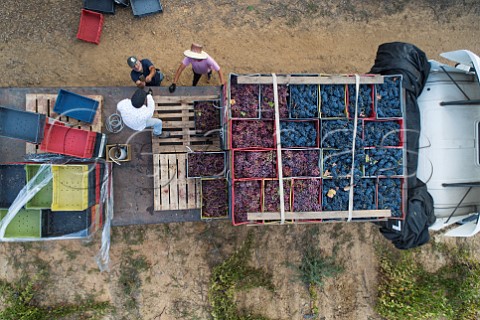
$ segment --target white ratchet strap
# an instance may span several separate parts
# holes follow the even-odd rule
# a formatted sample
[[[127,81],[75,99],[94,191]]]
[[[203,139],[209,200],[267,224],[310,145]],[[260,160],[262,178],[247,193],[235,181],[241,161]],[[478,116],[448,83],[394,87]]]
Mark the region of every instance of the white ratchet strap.
[[[352,163],[350,181],[349,197],[348,218],[347,222],[350,222],[352,219],[353,204],[354,196],[354,181],[355,159],[355,151],[357,131],[358,109],[358,102],[360,82],[360,78],[358,74],[355,74],[355,93],[356,91],[355,100],[354,126],[353,128],[352,151]]]
[[[280,208],[281,220],[281,224],[284,224],[285,220],[284,192],[283,185],[283,172],[281,152],[281,145],[280,122],[279,110],[278,95],[278,91],[277,78],[275,73],[272,73],[274,100],[275,116],[276,138],[277,143],[276,147],[277,155],[277,162],[278,174],[279,188]]]

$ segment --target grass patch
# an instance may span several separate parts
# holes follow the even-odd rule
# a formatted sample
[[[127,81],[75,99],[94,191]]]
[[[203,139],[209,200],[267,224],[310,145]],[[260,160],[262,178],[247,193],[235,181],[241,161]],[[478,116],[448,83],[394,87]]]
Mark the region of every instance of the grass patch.
[[[209,300],[211,307],[211,314],[213,319],[244,320],[268,320],[268,318],[258,315],[252,315],[245,311],[239,312],[234,298],[236,290],[245,290],[257,287],[263,287],[273,292],[274,288],[271,280],[272,276],[262,270],[248,266],[248,262],[251,257],[251,249],[253,242],[252,232],[249,232],[246,240],[242,247],[222,263],[214,268],[210,280],[209,295]]]
[[[416,262],[412,251],[391,252],[383,251],[379,252],[380,256],[380,269],[379,296],[376,306],[377,312],[384,317],[390,319],[477,319],[480,314],[480,262],[473,258],[468,251],[457,249],[448,251],[447,264],[435,272],[427,272],[422,265]]]
[[[138,303],[137,299],[140,287],[141,287],[142,283],[140,276],[140,273],[149,269],[150,265],[144,256],[133,257],[133,252],[129,251],[124,255],[124,257],[120,267],[120,275],[118,281],[120,287],[126,298],[125,307],[129,310],[138,310]]]
[[[96,302],[92,299],[79,299],[77,304],[64,304],[48,306],[40,306],[41,296],[41,288],[47,286],[47,277],[44,272],[40,272],[33,278],[25,276],[15,283],[9,283],[0,279],[0,294],[3,308],[0,312],[0,319],[5,320],[44,320],[61,319],[67,316],[75,317],[75,319],[99,319],[113,309],[109,302]]]

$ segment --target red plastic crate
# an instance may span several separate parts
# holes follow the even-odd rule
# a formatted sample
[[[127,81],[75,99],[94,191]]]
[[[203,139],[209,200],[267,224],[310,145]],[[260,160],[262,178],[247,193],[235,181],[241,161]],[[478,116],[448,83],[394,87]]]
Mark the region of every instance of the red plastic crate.
[[[81,14],[79,26],[77,36],[78,39],[88,42],[94,43],[98,45],[100,40],[101,35],[103,26],[104,18],[102,14],[93,11],[82,9]]]
[[[95,145],[96,133],[94,132],[65,126],[63,123],[56,121],[52,123],[47,122],[45,125],[44,134],[44,138],[39,148],[44,151],[68,155],[81,158],[92,158]]]

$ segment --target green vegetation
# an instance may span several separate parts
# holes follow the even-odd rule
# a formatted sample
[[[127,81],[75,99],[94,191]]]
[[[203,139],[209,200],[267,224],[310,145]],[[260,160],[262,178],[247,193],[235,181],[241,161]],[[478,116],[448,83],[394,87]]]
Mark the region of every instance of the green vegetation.
[[[415,261],[415,253],[411,251],[391,252],[384,251],[380,252],[380,270],[379,297],[376,307],[378,313],[388,319],[478,319],[480,312],[480,262],[472,258],[467,251],[456,248],[448,251],[442,250],[447,256],[448,263],[435,272],[427,272],[422,265]]]
[[[271,281],[271,275],[266,273],[262,270],[251,267],[247,265],[251,257],[251,249],[253,241],[251,232],[249,233],[245,242],[242,247],[226,260],[222,263],[214,268],[210,280],[209,299],[212,310],[212,314],[213,319],[230,320],[268,320],[267,318],[257,315],[252,315],[247,312],[239,313],[234,297],[237,290],[244,290],[256,287],[263,287],[273,292],[274,287]]]
[[[15,283],[9,283],[0,279],[0,291],[1,301],[4,308],[0,312],[0,319],[7,320],[45,320],[60,319],[67,316],[75,316],[75,319],[100,319],[100,317],[113,309],[109,302],[96,302],[91,299],[80,301],[76,304],[66,304],[51,306],[39,306],[40,289],[46,285],[46,276],[44,272],[40,272],[35,278],[24,277]]]
[[[137,300],[138,292],[141,286],[142,282],[140,277],[140,273],[149,269],[150,265],[144,256],[133,257],[133,252],[129,250],[124,254],[120,269],[120,275],[118,281],[121,288],[123,292],[126,297],[126,301],[125,306],[128,310],[134,310],[138,309],[138,302]]]
[[[323,287],[325,278],[334,277],[343,271],[343,267],[337,264],[335,260],[335,250],[333,256],[326,256],[317,248],[313,246],[313,242],[306,240],[305,248],[303,254],[300,266],[298,267],[298,271],[301,281],[307,286],[310,297],[311,304],[310,302],[311,315],[317,317],[319,312],[317,304],[318,296],[318,289]]]

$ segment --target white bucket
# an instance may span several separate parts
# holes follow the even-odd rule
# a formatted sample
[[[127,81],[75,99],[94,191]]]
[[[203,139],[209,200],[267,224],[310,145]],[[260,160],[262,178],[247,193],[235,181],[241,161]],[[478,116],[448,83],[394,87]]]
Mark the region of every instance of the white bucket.
[[[115,147],[110,148],[108,155],[111,160],[125,160],[127,157],[127,152],[126,147],[119,146],[115,146]]]

